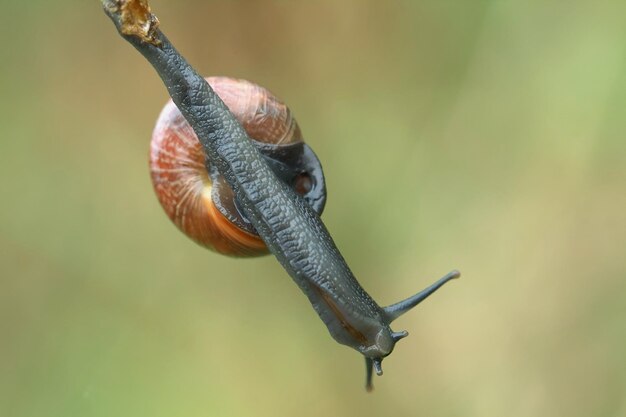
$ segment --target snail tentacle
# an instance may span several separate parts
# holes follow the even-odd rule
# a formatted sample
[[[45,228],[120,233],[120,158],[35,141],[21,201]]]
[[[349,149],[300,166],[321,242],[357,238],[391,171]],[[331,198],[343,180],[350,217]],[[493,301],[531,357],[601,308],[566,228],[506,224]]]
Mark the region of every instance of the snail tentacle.
[[[453,270],[428,287],[414,295],[406,299],[389,306],[383,308],[383,309],[390,323],[405,313],[413,308],[435,292],[441,287],[452,279],[456,279],[460,277],[460,272],[456,270]]]

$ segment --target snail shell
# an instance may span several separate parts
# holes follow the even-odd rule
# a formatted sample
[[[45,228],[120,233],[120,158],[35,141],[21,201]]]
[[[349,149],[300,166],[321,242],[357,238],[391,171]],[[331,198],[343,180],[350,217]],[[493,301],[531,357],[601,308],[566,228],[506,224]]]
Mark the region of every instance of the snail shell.
[[[152,136],[149,161],[152,181],[158,199],[168,216],[178,228],[197,243],[219,253],[234,256],[257,256],[267,254],[268,248],[239,209],[232,190],[217,171],[205,158],[205,154],[195,133],[171,99],[161,112]],[[289,108],[266,89],[248,81],[222,77],[208,77],[207,81],[240,123],[280,179],[284,181],[300,195],[321,215],[326,197],[324,180],[320,162],[310,148],[304,143],[300,129]]]

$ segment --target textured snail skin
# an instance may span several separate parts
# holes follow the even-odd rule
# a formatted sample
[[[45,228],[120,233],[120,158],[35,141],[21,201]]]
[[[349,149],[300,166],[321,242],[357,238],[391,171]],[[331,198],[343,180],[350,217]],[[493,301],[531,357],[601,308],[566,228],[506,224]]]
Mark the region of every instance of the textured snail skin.
[[[208,157],[233,189],[243,211],[271,251],[307,297],[335,340],[362,353],[366,358],[367,388],[371,388],[372,368],[382,375],[381,360],[390,354],[398,340],[409,334],[405,332],[392,332],[390,322],[416,305],[448,281],[459,276],[459,272],[453,271],[423,291],[405,300],[385,308],[380,307],[359,284],[353,275],[318,215],[284,183],[277,178],[251,142],[242,127],[206,82],[180,55],[155,25],[143,39],[133,34],[125,36],[120,19],[118,3],[105,1],[105,10],[115,23],[123,37],[133,45],[152,65],[162,79],[172,98],[198,136]]]

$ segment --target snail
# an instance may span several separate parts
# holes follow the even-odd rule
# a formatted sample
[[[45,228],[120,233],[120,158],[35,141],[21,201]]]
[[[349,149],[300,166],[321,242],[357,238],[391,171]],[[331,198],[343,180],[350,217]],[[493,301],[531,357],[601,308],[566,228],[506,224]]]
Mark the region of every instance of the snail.
[[[222,254],[233,256],[257,256],[269,253],[268,249],[246,217],[242,214],[231,188],[210,160],[206,160],[204,151],[194,131],[173,102],[169,100],[161,112],[152,136],[149,161],[151,177],[157,197],[168,216],[179,229],[197,243]],[[321,165],[315,153],[304,143],[301,131],[289,108],[268,90],[248,81],[225,77],[210,77],[205,79],[243,127],[253,143],[273,169],[274,173],[308,203],[318,214],[322,213],[326,199],[326,189]]]
[[[366,389],[371,390],[373,371],[382,376],[382,362],[393,350],[397,342],[409,334],[405,331],[394,332],[390,326],[393,321],[414,307],[452,279],[460,277],[459,271],[452,271],[422,291],[404,300],[382,308],[358,283],[312,204],[296,192],[273,165],[274,158],[265,158],[237,118],[206,81],[190,66],[158,28],[158,21],[150,11],[147,0],[101,0],[105,10],[116,26],[120,34],[146,58],[160,76],[174,102],[197,135],[212,171],[219,173],[232,191],[238,210],[307,297],[335,341],[359,351],[365,358],[366,370]]]

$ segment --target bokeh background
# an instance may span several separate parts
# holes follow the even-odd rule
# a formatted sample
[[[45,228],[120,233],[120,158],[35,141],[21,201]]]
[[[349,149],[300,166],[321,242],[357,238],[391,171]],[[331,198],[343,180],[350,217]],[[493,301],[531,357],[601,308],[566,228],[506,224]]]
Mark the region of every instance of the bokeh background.
[[[385,362],[385,377],[375,379],[375,393],[365,394],[363,358],[334,342],[306,299],[273,258],[235,260],[215,255],[191,243],[168,221],[154,197],[147,170],[147,151],[154,120],[168,96],[154,72],[117,34],[95,0],[7,0],[0,7],[0,409],[0,416],[529,416],[626,416],[626,4],[622,1],[376,1],[372,0],[272,1],[152,1],[164,31],[201,73],[247,78],[270,88],[293,108],[307,139],[324,163],[330,198],[323,218],[361,283],[383,305],[409,295],[455,267],[464,275],[393,326],[411,333]]]

